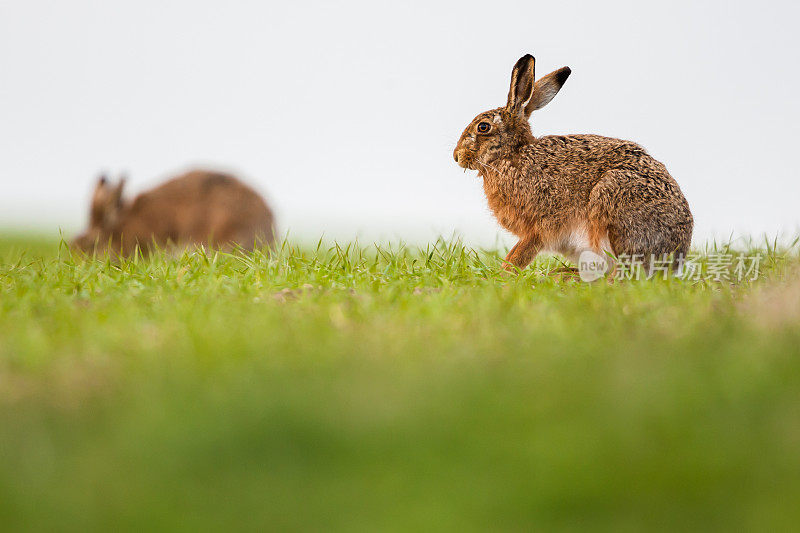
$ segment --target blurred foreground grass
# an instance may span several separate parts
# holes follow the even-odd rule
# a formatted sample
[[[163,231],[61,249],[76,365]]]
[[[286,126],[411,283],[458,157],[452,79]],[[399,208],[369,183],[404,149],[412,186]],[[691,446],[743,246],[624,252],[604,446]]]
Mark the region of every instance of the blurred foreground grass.
[[[556,262],[544,259],[517,278],[501,276],[499,255],[440,242],[424,250],[352,245],[230,255],[199,252],[127,262],[74,258],[56,242],[0,237],[0,522],[3,530],[398,530],[667,530],[792,529],[800,520],[800,294],[797,250],[760,246],[762,274],[757,282],[727,283],[669,280],[586,284],[547,274]]]

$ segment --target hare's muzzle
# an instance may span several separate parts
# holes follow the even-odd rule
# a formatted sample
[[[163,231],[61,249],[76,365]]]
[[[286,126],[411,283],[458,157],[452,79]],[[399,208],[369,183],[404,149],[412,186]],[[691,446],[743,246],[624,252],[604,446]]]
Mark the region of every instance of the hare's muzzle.
[[[472,165],[473,155],[471,151],[459,145],[454,151],[453,156],[456,163],[461,167],[467,169],[471,169]]]
[[[460,142],[454,150],[453,155],[455,162],[460,165],[458,166],[465,167],[466,160],[464,150]]]

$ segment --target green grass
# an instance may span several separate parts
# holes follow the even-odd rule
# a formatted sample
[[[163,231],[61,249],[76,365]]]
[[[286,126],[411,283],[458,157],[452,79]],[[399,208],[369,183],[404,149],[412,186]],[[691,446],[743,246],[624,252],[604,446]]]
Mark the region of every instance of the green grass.
[[[0,237],[0,522],[3,530],[305,530],[380,531],[752,530],[792,529],[800,520],[800,314],[793,310],[798,265],[797,247],[745,246],[764,254],[760,280],[739,283],[669,280],[585,284],[548,274],[557,261],[544,258],[517,277],[502,276],[498,252],[469,250],[456,243],[437,242],[424,249],[352,245],[297,248],[285,243],[280,252],[228,255],[202,251],[121,262],[73,257],[56,242]]]

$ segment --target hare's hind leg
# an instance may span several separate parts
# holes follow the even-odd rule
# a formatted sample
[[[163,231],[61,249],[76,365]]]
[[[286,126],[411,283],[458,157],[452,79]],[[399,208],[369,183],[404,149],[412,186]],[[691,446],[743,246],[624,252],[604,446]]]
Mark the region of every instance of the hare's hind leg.
[[[617,257],[624,256],[641,264],[648,272],[654,257],[657,261],[672,254],[685,254],[688,250],[688,243],[681,228],[687,216],[690,225],[691,218],[682,196],[677,197],[670,184],[661,176],[648,176],[626,170],[607,171],[589,195],[589,218],[598,236],[605,231],[611,248]]]
[[[244,227],[234,232],[230,241],[233,247],[241,250],[245,252],[251,252],[262,245],[262,239],[259,233],[248,227]]]

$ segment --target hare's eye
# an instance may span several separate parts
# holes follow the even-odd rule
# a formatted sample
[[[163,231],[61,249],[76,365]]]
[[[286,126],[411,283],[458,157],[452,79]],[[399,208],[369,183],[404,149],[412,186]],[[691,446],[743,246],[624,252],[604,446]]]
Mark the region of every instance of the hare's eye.
[[[477,127],[477,131],[481,133],[486,133],[490,130],[491,126],[488,122],[480,122]]]

